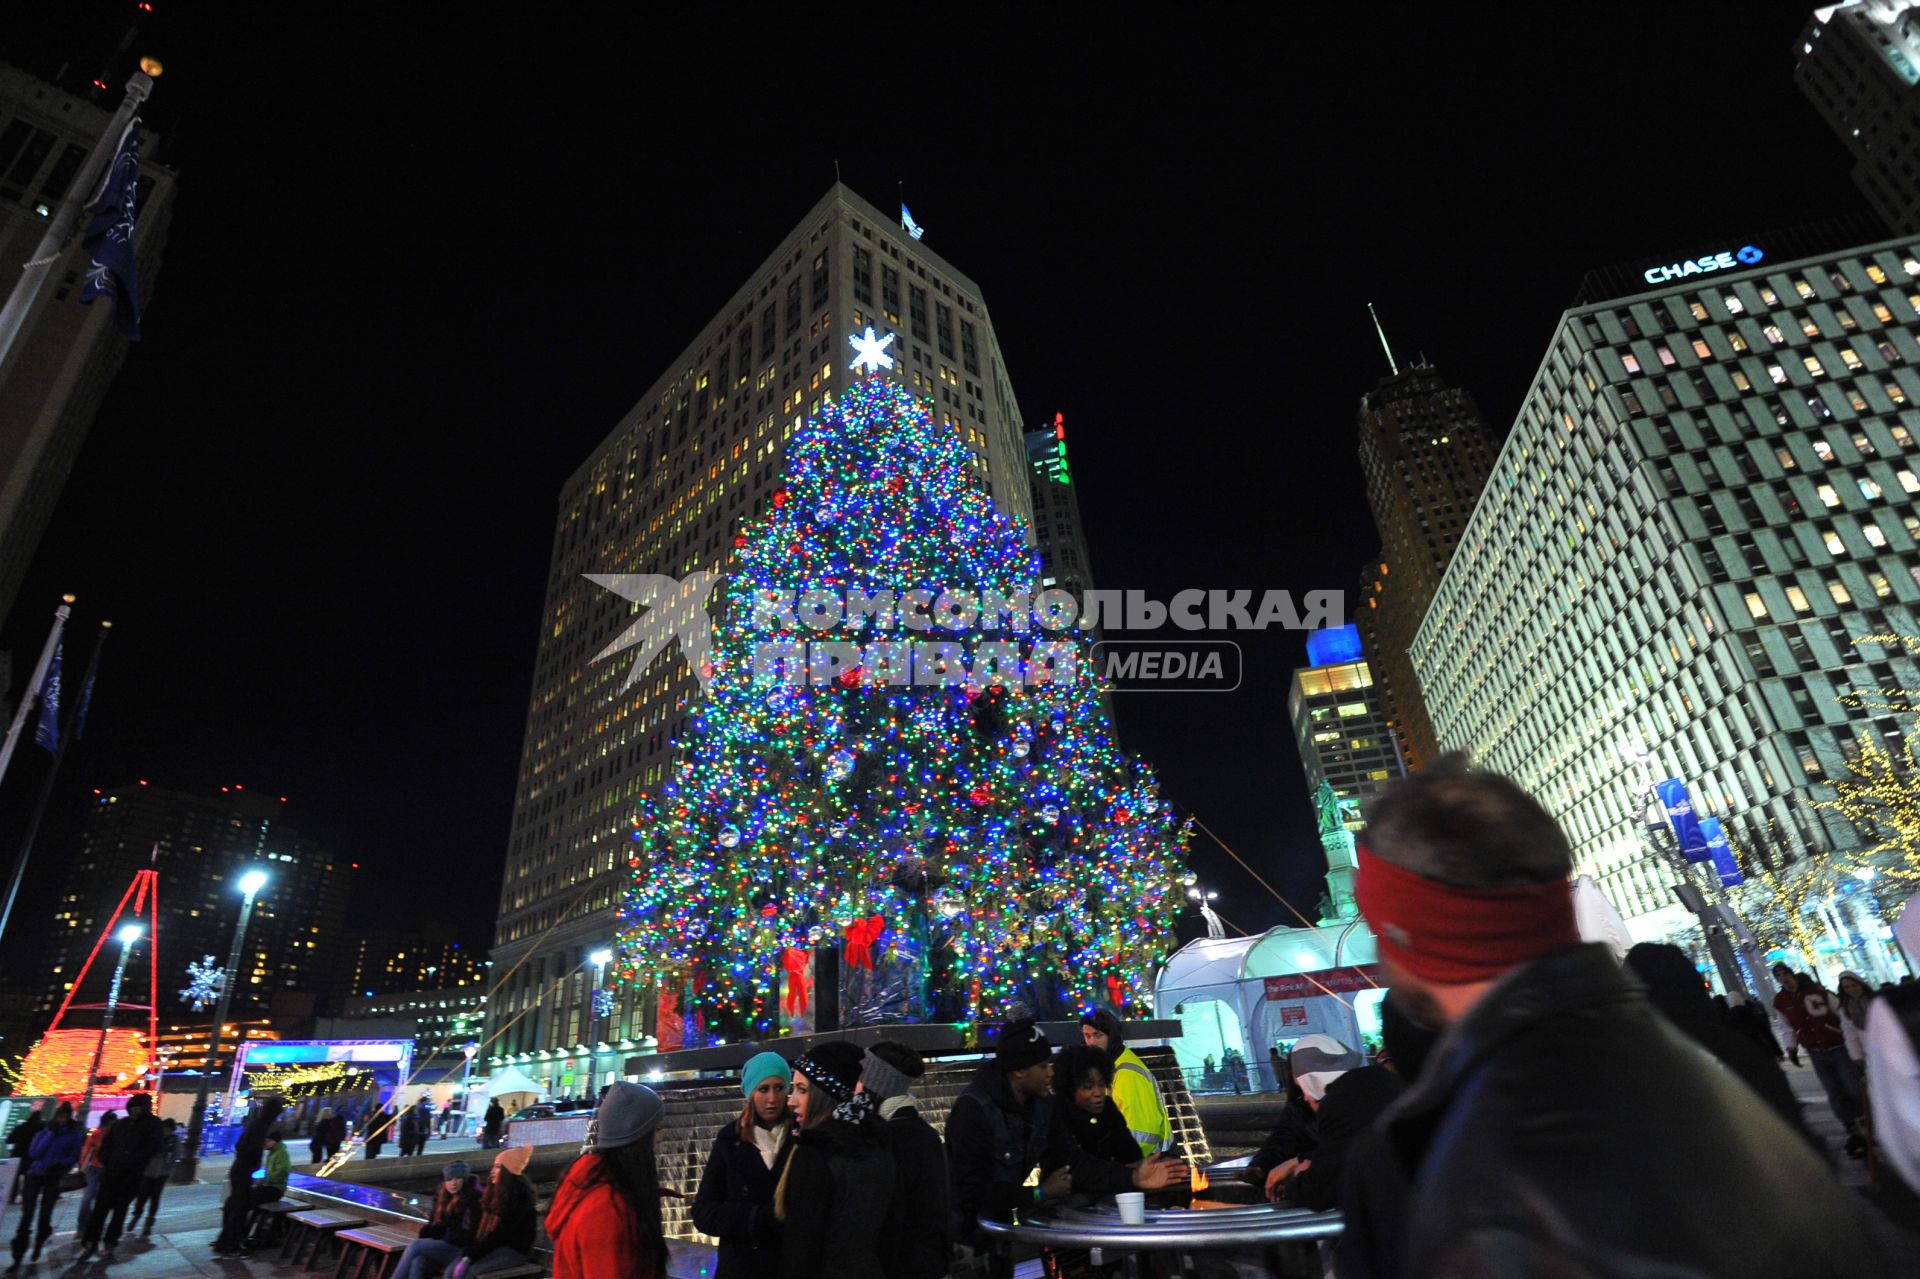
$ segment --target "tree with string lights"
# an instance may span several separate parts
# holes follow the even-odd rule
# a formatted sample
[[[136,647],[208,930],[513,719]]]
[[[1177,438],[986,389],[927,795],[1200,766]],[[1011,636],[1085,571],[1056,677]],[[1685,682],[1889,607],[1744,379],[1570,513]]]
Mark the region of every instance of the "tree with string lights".
[[[1038,587],[1037,561],[1020,528],[994,508],[960,439],[904,387],[874,376],[855,381],[793,437],[787,484],[735,541],[704,699],[691,715],[667,782],[634,813],[630,883],[615,974],[625,982],[658,987],[662,1008],[712,1038],[806,1026],[813,955],[838,949],[845,975],[868,986],[844,1020],[997,1020],[1021,1013],[1051,1016],[1099,1003],[1126,1007],[1145,996],[1151,969],[1174,945],[1188,828],[1160,798],[1152,770],[1118,751],[1081,630],[1047,636],[1080,660],[1039,662],[1034,631],[1020,636],[1010,614],[998,640],[1019,639],[1024,659],[996,665],[977,658],[966,677],[927,685],[905,680],[907,636],[882,615],[845,616],[830,636],[811,618],[768,612],[768,600],[806,598],[808,591],[1032,600]],[[846,639],[838,659],[803,658],[806,680],[769,679],[767,650]],[[870,330],[861,356],[871,372],[892,362]],[[876,966],[899,975],[898,987],[873,995]],[[947,648],[934,663],[939,674],[968,658]]]
[[[1837,813],[1874,842],[1855,856],[1862,864],[1870,862],[1896,892],[1883,895],[1891,908],[1920,887],[1920,763],[1913,744],[1914,725],[1910,724],[1896,751],[1883,744],[1872,734],[1860,734],[1857,751],[1847,755],[1848,776],[1832,779],[1833,798],[1805,800],[1808,808]]]

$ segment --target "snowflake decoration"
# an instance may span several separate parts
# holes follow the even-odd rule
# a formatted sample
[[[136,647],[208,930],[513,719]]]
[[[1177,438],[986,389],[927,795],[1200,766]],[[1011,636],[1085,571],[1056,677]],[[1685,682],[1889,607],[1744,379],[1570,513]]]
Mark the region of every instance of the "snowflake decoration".
[[[896,359],[885,350],[894,341],[896,334],[890,333],[883,338],[878,336],[872,325],[867,325],[864,334],[849,334],[849,340],[856,353],[849,370],[857,373],[864,367],[870,372],[876,373],[884,369],[892,369]]]
[[[216,964],[214,955],[204,955],[201,961],[189,963],[187,972],[189,985],[179,992],[180,998],[189,1003],[194,1012],[201,1011],[218,997],[224,978],[224,971]]]
[[[592,1014],[596,1019],[610,1017],[614,1010],[615,999],[613,991],[603,988],[594,990],[592,998]]]

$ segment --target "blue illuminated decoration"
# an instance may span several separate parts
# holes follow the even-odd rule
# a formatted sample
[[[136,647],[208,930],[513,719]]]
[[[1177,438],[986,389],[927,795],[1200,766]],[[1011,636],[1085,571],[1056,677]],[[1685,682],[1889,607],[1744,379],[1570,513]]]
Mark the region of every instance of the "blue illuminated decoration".
[[[1362,660],[1364,655],[1356,625],[1348,625],[1314,631],[1307,636],[1307,647],[1309,666],[1318,667]]]
[[[910,213],[907,206],[903,201],[901,205],[901,220],[902,226],[909,234],[911,238],[917,241],[923,239],[924,229],[915,222]]]
[[[1766,257],[1762,249],[1752,245],[1747,245],[1733,251],[1722,251],[1694,259],[1648,268],[1642,273],[1646,283],[1658,285],[1690,276],[1716,272],[1761,262]]]

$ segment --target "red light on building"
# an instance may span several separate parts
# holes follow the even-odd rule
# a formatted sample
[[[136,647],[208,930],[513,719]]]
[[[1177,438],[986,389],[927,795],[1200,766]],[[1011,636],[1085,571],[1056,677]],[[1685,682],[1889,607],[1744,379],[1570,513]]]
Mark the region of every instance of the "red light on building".
[[[1057,411],[1055,415],[1054,422],[1055,434],[1057,439],[1064,439],[1064,413]]]

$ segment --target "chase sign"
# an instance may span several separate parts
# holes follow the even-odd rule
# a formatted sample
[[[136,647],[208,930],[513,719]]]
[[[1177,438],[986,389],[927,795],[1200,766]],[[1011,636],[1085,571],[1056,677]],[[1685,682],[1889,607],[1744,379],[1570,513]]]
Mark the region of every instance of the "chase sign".
[[[1732,251],[1725,251],[1675,263],[1650,267],[1643,272],[1643,278],[1648,284],[1659,285],[1690,276],[1716,272],[1759,263],[1766,257],[1761,249],[1751,244]]]

